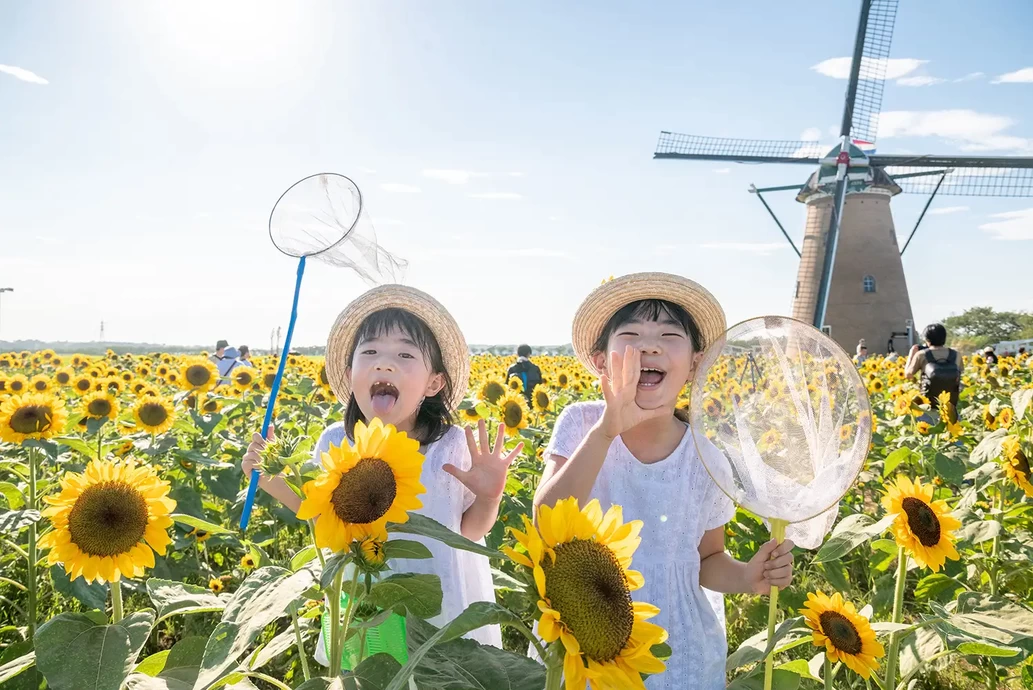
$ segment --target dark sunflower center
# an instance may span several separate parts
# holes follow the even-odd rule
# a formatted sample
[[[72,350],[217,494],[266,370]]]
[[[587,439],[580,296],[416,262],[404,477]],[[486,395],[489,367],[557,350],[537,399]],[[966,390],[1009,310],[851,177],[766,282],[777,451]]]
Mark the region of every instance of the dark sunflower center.
[[[485,400],[493,404],[505,394],[505,388],[500,384],[496,382],[489,382],[484,388],[483,392]]]
[[[205,385],[211,380],[211,372],[207,367],[200,365],[192,365],[185,370],[184,375],[188,383],[195,387]]]
[[[16,380],[9,382],[8,386],[9,386],[10,390],[18,392],[24,389],[24,383],[21,381]]]
[[[62,372],[57,374],[55,378],[58,383],[62,385],[65,385],[69,382],[70,378],[69,374],[66,372]]]
[[[17,409],[10,419],[9,425],[16,432],[22,434],[29,434],[42,432],[49,427],[52,411],[48,406],[36,405],[27,405]]]
[[[397,491],[395,476],[389,464],[378,458],[363,458],[349,471],[343,475],[331,498],[332,505],[337,516],[346,523],[361,524],[372,523],[384,516],[394,501]]]
[[[252,381],[252,377],[250,373],[245,371],[241,371],[236,376],[236,382],[240,385],[245,386],[250,385]]]
[[[907,516],[910,529],[924,546],[929,547],[936,546],[940,542],[941,530],[939,520],[934,512],[924,501],[911,497],[907,497],[902,500],[902,506]]]
[[[123,482],[108,481],[90,486],[80,495],[69,515],[69,531],[71,539],[83,553],[102,557],[125,554],[142,539],[147,526],[148,512],[145,499],[135,488]]]
[[[558,378],[558,383],[562,386],[566,386],[568,382],[568,378],[566,374],[560,374]]]
[[[513,402],[509,402],[505,404],[504,413],[504,419],[506,426],[513,428],[519,426],[522,420],[523,412],[519,404]]]
[[[89,404],[87,410],[90,416],[95,417],[103,417],[109,415],[112,410],[111,402],[106,399],[101,398],[93,400]]]
[[[159,426],[165,422],[168,417],[168,413],[164,406],[158,403],[146,403],[139,409],[139,416],[141,421],[148,426]]]
[[[47,391],[47,383],[44,381],[36,381],[33,385],[34,389],[39,392]]]
[[[535,395],[536,402],[539,407],[544,408],[549,405],[549,399],[547,394],[541,391],[540,391]]]
[[[1031,468],[1029,460],[1022,450],[1017,450],[1012,460],[1012,464],[1015,471],[1023,475],[1026,480],[1029,481],[1031,474]]]
[[[541,563],[546,576],[546,589],[552,608],[559,612],[561,620],[571,631],[588,657],[598,662],[610,661],[618,655],[630,639],[634,622],[631,594],[624,574],[612,551],[603,545],[587,540],[576,540],[556,546],[554,560],[546,556]]]
[[[265,374],[263,378],[263,384],[267,387],[271,387],[275,379],[276,374],[271,372]]]
[[[838,650],[855,655],[860,654],[862,650],[862,641],[857,630],[851,621],[841,613],[834,611],[826,611],[819,615],[822,631],[831,641]]]

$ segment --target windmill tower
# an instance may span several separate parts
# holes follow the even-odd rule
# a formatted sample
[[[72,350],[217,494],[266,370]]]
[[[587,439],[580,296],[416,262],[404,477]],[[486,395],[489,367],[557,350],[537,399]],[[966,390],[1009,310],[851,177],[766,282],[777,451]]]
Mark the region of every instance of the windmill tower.
[[[817,142],[719,138],[661,132],[654,158],[756,163],[792,163],[818,167],[804,184],[748,190],[758,197],[800,259],[791,315],[826,331],[849,352],[864,337],[871,352],[882,351],[895,337],[911,338],[913,317],[901,258],[937,193],[973,196],[1033,197],[1033,158],[875,154],[874,148],[888,58],[898,0],[862,0],[838,144],[823,156]],[[802,248],[797,248],[763,197],[764,192],[797,191],[797,201],[806,204],[806,221]],[[899,248],[890,206],[892,197],[900,193],[929,193],[929,198],[903,248]]]

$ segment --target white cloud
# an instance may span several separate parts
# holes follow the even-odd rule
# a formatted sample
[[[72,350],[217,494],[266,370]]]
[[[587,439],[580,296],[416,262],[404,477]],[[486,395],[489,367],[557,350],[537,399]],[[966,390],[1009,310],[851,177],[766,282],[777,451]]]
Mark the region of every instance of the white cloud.
[[[991,84],[1010,83],[1033,83],[1033,67],[1026,67],[1013,72],[1002,74],[992,80]]]
[[[0,73],[5,73],[18,79],[30,83],[45,85],[49,83],[47,80],[28,70],[19,67],[0,64]]]
[[[726,167],[727,168],[723,168],[713,169],[716,174],[729,174],[731,169]]]
[[[524,257],[555,258],[569,256],[566,252],[542,247],[522,248],[495,248],[480,246],[457,246],[449,248],[436,248],[419,253],[423,255],[444,256],[459,258],[501,258]]]
[[[996,151],[1033,152],[1033,140],[1003,133],[1015,123],[1010,117],[958,109],[934,111],[887,111],[874,116],[878,118],[878,130],[880,138],[886,138],[910,136],[916,137],[935,136],[949,141],[964,151]]]
[[[799,138],[803,141],[816,141],[821,139],[822,135],[821,129],[817,127],[808,127],[801,133]]]
[[[419,193],[422,191],[419,187],[412,185],[397,183],[384,183],[379,186],[383,191],[397,193]]]
[[[522,194],[510,192],[487,192],[485,193],[476,193],[467,195],[471,198],[491,200],[518,200],[523,198]]]
[[[994,235],[994,239],[1003,240],[1033,240],[1033,207],[1021,210],[994,214],[990,218],[997,218],[1002,220],[981,225],[978,228]]]
[[[965,82],[975,80],[981,78],[986,75],[982,72],[976,71],[978,72],[972,72],[962,77],[952,80],[956,83]]]
[[[968,211],[971,208],[967,206],[947,206],[949,207],[936,208],[929,211],[929,215],[943,215],[964,212]]]
[[[945,82],[946,79],[927,76],[913,76],[898,79],[896,82],[897,85],[908,87],[918,87],[934,85]]]
[[[760,255],[767,255],[774,251],[783,249],[789,245],[781,242],[761,243],[733,242],[717,242],[715,243],[706,243],[699,245],[705,249],[711,249],[750,253]]]
[[[465,184],[471,179],[475,177],[484,177],[488,174],[471,171],[455,169],[425,169],[422,174],[426,177],[442,181],[447,183],[460,185]]]
[[[928,61],[908,58],[872,58],[864,57],[862,61],[861,69],[863,74],[876,72],[885,74],[884,79],[898,79],[909,74]],[[852,59],[848,57],[839,57],[825,60],[811,67],[811,69],[825,76],[840,79],[848,79]]]

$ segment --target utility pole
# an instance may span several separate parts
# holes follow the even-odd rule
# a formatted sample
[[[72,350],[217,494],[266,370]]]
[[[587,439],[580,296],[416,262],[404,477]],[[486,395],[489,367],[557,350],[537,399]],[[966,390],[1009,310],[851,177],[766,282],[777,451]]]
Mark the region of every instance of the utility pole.
[[[13,288],[9,287],[0,287],[0,298],[2,298],[3,293],[8,292],[13,292],[14,290]]]
[[[99,342],[104,342],[104,323],[102,320],[100,323]]]

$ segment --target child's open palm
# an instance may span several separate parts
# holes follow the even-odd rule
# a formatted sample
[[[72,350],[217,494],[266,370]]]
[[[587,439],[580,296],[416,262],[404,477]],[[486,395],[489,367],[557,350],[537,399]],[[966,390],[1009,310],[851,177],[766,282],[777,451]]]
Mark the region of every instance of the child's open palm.
[[[605,410],[601,421],[603,431],[607,437],[613,438],[643,422],[670,413],[663,407],[652,409],[645,409],[638,405],[636,398],[641,372],[641,351],[628,345],[623,355],[615,351],[610,352],[609,367],[600,377],[600,384],[605,400]]]
[[[442,469],[453,476],[467,487],[477,498],[498,499],[503,494],[509,467],[522,450],[523,442],[519,443],[512,451],[505,453],[504,442],[504,426],[500,424],[494,446],[490,447],[485,423],[482,419],[478,424],[479,445],[475,440],[472,427],[465,428],[471,459],[470,470],[463,470],[451,464],[444,464]]]

